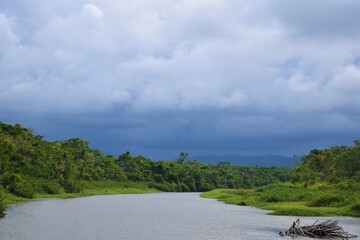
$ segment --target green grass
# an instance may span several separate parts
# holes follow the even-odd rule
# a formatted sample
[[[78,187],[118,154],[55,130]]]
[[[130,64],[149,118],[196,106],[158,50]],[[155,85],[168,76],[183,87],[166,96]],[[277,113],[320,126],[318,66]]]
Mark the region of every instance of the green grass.
[[[20,197],[7,193],[5,199],[3,201],[4,204],[12,204],[18,202],[22,202],[31,201],[31,200],[26,198]]]
[[[207,198],[212,198],[217,199],[228,204],[243,205],[251,205],[254,201],[251,197],[253,190],[248,190],[242,189],[244,190],[224,189],[216,189],[214,190],[209,192],[205,192],[201,194],[202,197]]]
[[[61,192],[57,194],[37,193],[35,194],[35,198],[69,198],[85,196],[96,195],[102,195],[125,194],[138,194],[151,193],[158,192],[158,190],[150,188],[144,183],[130,182],[103,181],[82,181],[81,184],[83,189],[78,193],[69,193]]]
[[[125,194],[139,194],[159,192],[157,189],[148,188],[148,187],[145,183],[127,182],[105,181],[84,181],[80,183],[84,189],[78,193],[67,193],[62,190],[55,194],[44,193],[40,192],[36,192],[34,196],[36,198],[71,198],[84,196],[97,195],[102,195]],[[31,199],[24,198],[15,196],[11,194],[7,193],[5,198],[3,202],[5,204],[10,204],[18,202],[31,201]]]
[[[359,188],[349,187],[342,185],[320,185],[308,187],[286,183],[287,184],[279,184],[271,185],[251,190],[239,190],[219,189],[201,194],[202,197],[218,199],[220,201],[230,204],[244,205],[245,202],[248,205],[260,208],[266,210],[273,210],[268,214],[275,215],[308,216],[323,216],[340,215],[345,216],[360,217],[360,193]]]

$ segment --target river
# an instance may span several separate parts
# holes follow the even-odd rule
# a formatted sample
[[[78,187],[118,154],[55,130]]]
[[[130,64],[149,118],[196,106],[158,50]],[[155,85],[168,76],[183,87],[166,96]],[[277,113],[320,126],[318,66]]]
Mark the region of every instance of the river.
[[[157,193],[153,194],[92,196],[69,199],[40,199],[30,202],[14,204],[8,207],[6,217],[0,220],[0,239],[5,240],[213,240],[292,239],[288,237],[279,237],[278,232],[287,229],[297,217],[272,216],[266,215],[266,211],[253,208],[225,204],[212,199],[200,198],[198,193]],[[340,225],[348,232],[360,236],[360,219],[347,217],[315,218],[307,218],[301,217],[302,224],[312,224],[316,219],[323,220],[328,219],[339,220]]]

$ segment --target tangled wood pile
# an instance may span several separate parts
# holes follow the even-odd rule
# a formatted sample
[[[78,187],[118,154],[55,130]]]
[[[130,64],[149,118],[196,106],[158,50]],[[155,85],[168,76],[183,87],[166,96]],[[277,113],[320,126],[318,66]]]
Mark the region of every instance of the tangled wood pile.
[[[287,231],[283,231],[279,233],[281,236],[288,236],[295,237],[299,236],[315,238],[333,238],[348,239],[357,237],[357,236],[349,234],[343,230],[343,228],[339,226],[337,221],[334,221],[330,220],[320,223],[317,224],[317,220],[314,224],[305,226],[300,226],[300,221],[298,218],[293,224]]]

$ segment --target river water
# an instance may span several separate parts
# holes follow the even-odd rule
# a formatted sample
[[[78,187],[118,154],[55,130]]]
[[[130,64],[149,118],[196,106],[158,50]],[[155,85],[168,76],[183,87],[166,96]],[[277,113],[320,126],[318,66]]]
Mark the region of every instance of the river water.
[[[200,198],[198,193],[158,193],[154,194],[116,195],[82,197],[70,199],[41,199],[30,202],[8,206],[6,218],[0,219],[0,239],[5,240],[214,240],[289,239],[289,237],[279,237],[278,232],[288,229],[296,217],[272,216],[266,215],[266,211],[253,208],[225,204],[212,199]],[[301,217],[302,224],[312,224],[316,219],[321,221],[326,219],[339,220],[340,225],[348,232],[360,236],[360,219],[344,217],[318,218],[307,218]]]

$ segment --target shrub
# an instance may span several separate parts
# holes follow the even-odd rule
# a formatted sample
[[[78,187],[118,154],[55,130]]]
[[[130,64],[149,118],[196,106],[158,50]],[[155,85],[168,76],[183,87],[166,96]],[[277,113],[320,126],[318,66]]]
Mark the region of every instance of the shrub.
[[[262,201],[274,203],[281,202],[281,199],[277,196],[272,195],[270,196],[263,196],[261,199]]]
[[[337,195],[324,195],[311,200],[308,204],[308,206],[313,207],[336,207],[343,206],[345,202],[345,198],[343,196]]]
[[[32,198],[34,195],[34,189],[32,185],[23,179],[20,175],[12,173],[5,173],[2,177],[2,185],[11,193],[17,196],[28,198]]]
[[[176,190],[176,186],[171,185],[173,184],[167,183],[162,183],[152,182],[148,184],[149,189],[150,188],[154,188],[164,192],[175,192]]]
[[[360,212],[360,203],[356,203],[352,205],[351,210],[358,212]]]
[[[5,204],[4,206],[3,201],[6,197],[6,194],[3,188],[0,185],[0,218],[3,217],[4,217],[5,213]]]
[[[49,194],[58,194],[64,191],[63,190],[63,189],[57,180],[39,179],[31,178],[30,181],[32,184],[34,188],[35,192]]]
[[[5,213],[5,207],[3,203],[0,203],[0,218],[3,217],[4,217]]]
[[[62,189],[59,183],[58,182],[48,181],[43,181],[40,186],[41,186],[42,189],[44,193],[53,194],[58,194],[60,193]]]
[[[312,198],[313,193],[308,189],[301,186],[289,184],[272,184],[274,185],[270,185],[259,188],[255,190],[256,194],[260,196],[260,200],[266,202],[290,202],[305,201]]]
[[[14,186],[11,190],[12,192],[13,193],[18,196],[28,198],[33,198],[34,194],[35,193],[33,188],[31,184],[25,181],[18,181],[20,182],[15,182]]]
[[[64,189],[66,193],[77,193],[81,191],[82,189],[82,187],[80,183],[74,180],[70,179],[67,179],[63,181],[62,180],[61,185]]]
[[[155,174],[153,177],[153,178],[155,181],[155,182],[159,183],[163,183],[164,181],[163,177],[161,177],[163,176],[159,174]]]
[[[189,186],[184,183],[180,183],[178,187],[179,189],[178,190],[182,192],[190,192],[190,190]]]

